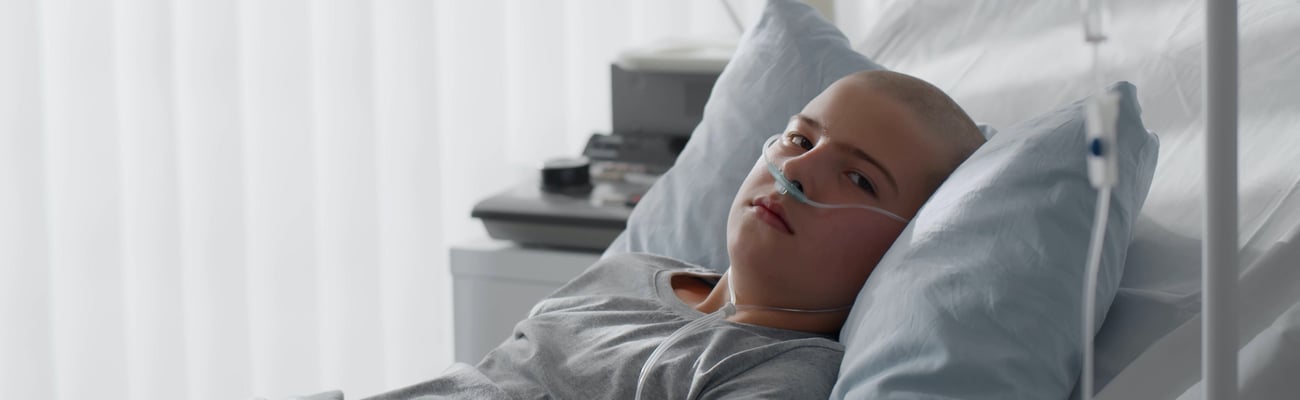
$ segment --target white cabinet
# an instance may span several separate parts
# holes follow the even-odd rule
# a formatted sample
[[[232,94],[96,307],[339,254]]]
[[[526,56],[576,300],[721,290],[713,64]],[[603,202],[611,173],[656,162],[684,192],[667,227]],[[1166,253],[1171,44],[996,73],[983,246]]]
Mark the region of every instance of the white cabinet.
[[[473,365],[477,364],[485,354],[497,346],[510,335],[515,324],[526,316],[537,301],[550,294],[598,260],[600,253],[574,250],[522,247],[512,242],[493,240],[484,238],[452,246],[450,250],[450,265],[453,278],[453,296],[455,360]]]

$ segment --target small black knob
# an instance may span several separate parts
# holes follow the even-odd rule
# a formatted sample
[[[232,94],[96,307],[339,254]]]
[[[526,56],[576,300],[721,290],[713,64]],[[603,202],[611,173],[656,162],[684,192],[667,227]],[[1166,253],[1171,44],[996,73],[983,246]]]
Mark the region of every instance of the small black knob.
[[[541,189],[546,192],[555,193],[575,194],[588,193],[592,188],[589,169],[590,163],[586,157],[578,157],[576,158],[558,158],[545,161],[541,170]]]

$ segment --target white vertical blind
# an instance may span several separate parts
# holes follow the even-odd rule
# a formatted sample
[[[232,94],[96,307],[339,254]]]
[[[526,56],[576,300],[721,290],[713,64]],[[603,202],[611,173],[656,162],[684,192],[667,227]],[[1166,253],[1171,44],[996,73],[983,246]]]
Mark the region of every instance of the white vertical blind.
[[[54,395],[53,306],[50,295],[51,279],[45,190],[47,173],[43,160],[47,140],[42,116],[44,112],[39,6],[32,2],[8,2],[0,14],[0,89],[0,135],[0,361],[0,382],[0,387],[15,398],[49,399]]]
[[[238,2],[240,30],[238,37],[242,124],[240,128],[244,149],[243,167],[246,257],[245,262],[251,341],[253,388],[256,393],[272,393],[276,387],[310,387],[316,384],[316,368],[302,368],[302,365],[321,365],[318,350],[323,329],[317,325],[320,311],[316,303],[322,271],[315,232],[320,222],[315,220],[318,205],[313,154],[319,140],[312,110],[319,105],[311,83],[324,65],[312,65],[313,41],[312,32],[312,6],[320,6],[308,0],[246,0]]]
[[[56,0],[41,3],[39,18],[42,84],[46,219],[49,283],[46,294],[51,301],[51,336],[54,368],[58,371],[55,394],[68,398],[90,398],[97,395],[122,396],[127,392],[126,337],[123,243],[123,200],[120,122],[113,8],[106,2],[79,2],[71,0]],[[119,365],[119,368],[103,368],[107,365]]]
[[[383,325],[382,315],[371,311],[383,309],[382,298],[373,294],[382,292],[379,246],[379,183],[374,179],[379,173],[377,137],[374,106],[375,83],[372,59],[374,38],[372,11],[365,1],[330,0],[313,2],[313,64],[318,66],[313,77],[315,141],[316,210],[320,289],[315,300],[319,309],[321,380],[343,387],[381,386],[383,382],[384,339],[377,328]]]
[[[452,361],[448,245],[484,234],[479,222],[468,217],[473,202],[528,178],[536,163],[553,156],[577,154],[589,133],[609,130],[609,63],[620,49],[667,35],[738,36],[718,1],[330,0],[6,0],[0,3],[0,358],[0,390],[6,397],[37,399],[235,399],[263,396],[272,398],[337,389],[356,399],[437,376]],[[761,1],[733,0],[745,22],[753,22]]]
[[[127,393],[144,398],[185,397],[186,376],[176,367],[185,361],[183,329],[184,306],[179,300],[183,294],[181,262],[179,199],[180,195],[176,149],[172,68],[172,34],[170,24],[171,5],[159,0],[122,0],[113,10],[114,67],[117,83],[122,89],[117,92],[117,105],[121,176],[121,235],[127,364]]]
[[[360,329],[379,329],[380,339],[374,351],[383,353],[383,364],[372,366],[340,360],[352,369],[369,368],[382,370],[382,381],[356,386],[342,386],[326,382],[326,386],[343,388],[349,394],[378,392],[420,381],[441,371],[451,359],[450,279],[446,264],[446,236],[459,237],[453,232],[445,236],[441,210],[445,208],[444,195],[455,195],[439,183],[444,172],[439,161],[443,133],[437,129],[437,122],[443,114],[435,102],[442,87],[438,81],[436,28],[432,22],[436,7],[425,0],[372,2],[374,105],[377,148],[379,211],[379,265],[368,269],[378,271],[382,289],[379,293],[381,326]]]
[[[179,191],[182,291],[184,350],[185,365],[171,367],[184,376],[187,398],[208,400],[237,398],[252,393],[251,324],[246,314],[256,304],[250,303],[245,266],[247,255],[245,206],[243,119],[241,111],[241,81],[239,41],[239,8],[237,2],[196,0],[173,1],[170,26],[175,38],[172,44],[175,94],[174,112]]]

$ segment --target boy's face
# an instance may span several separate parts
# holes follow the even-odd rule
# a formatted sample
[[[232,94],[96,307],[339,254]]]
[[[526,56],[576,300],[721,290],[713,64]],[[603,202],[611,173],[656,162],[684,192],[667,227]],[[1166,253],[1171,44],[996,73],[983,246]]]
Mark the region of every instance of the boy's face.
[[[799,308],[829,308],[850,305],[876,264],[904,228],[906,224],[866,209],[818,209],[778,192],[761,156],[742,184],[730,210],[727,235],[738,303]],[[819,193],[854,193],[855,204],[876,206],[910,220],[935,189],[933,175],[945,173],[943,158],[951,154],[937,138],[923,132],[917,117],[905,107],[851,77],[839,80],[810,102],[792,121],[783,134],[800,136],[799,143],[811,148],[788,158],[773,161],[789,180],[798,182],[812,199],[820,202]]]

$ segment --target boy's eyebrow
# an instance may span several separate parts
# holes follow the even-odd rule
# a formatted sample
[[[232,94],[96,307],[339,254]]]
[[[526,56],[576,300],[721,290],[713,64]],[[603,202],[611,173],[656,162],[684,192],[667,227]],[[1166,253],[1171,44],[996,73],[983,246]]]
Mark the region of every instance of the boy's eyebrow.
[[[898,194],[898,188],[895,180],[891,173],[879,162],[859,148],[854,147],[850,150],[855,156],[868,162],[876,166],[880,170],[881,170],[893,188],[894,192]]]
[[[824,130],[820,122],[812,118],[800,113],[801,114],[797,114],[790,119],[794,120],[798,120],[800,123],[808,125],[813,128],[819,131]]]
[[[867,162],[873,165],[883,173],[892,187],[895,193],[899,193],[896,181],[887,168],[881,163],[861,149],[856,147],[846,146],[850,148],[851,152],[854,156]],[[801,113],[795,115],[791,120],[797,120],[801,123],[821,131],[823,130],[823,125],[818,121]]]

